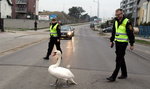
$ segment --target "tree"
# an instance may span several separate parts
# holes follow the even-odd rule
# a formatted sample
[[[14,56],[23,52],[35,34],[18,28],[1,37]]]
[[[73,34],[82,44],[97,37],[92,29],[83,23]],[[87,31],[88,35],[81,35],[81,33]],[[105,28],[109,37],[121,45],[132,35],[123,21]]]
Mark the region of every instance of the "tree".
[[[86,13],[87,14],[81,15],[81,18],[80,19],[85,21],[89,21],[90,20],[90,16]]]
[[[80,19],[82,13],[85,12],[82,8],[83,7],[71,7],[73,8],[69,8],[69,12],[68,15],[75,18]]]

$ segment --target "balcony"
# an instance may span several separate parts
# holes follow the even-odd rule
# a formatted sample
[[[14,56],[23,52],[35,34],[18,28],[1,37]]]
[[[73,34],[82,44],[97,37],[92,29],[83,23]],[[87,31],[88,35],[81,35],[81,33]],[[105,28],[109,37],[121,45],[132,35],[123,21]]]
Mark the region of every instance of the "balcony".
[[[16,8],[16,12],[21,13],[27,13],[27,8]]]
[[[127,9],[131,9],[135,7],[132,5],[128,5]]]
[[[134,4],[136,2],[133,0],[129,0],[128,3],[129,4]]]
[[[27,4],[27,0],[16,0],[16,4]]]

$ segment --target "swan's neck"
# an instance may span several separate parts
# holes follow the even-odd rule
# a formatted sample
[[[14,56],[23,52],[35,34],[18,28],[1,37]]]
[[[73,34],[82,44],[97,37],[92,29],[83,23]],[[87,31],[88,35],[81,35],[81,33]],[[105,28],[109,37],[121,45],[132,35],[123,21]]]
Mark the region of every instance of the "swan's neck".
[[[60,65],[61,61],[61,56],[62,55],[58,56],[58,59],[56,64],[54,65],[57,67]]]

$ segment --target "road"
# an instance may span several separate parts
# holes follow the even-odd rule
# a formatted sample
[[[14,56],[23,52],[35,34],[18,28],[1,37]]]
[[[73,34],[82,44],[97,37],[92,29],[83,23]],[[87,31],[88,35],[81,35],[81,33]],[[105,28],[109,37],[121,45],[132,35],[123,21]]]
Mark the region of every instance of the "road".
[[[61,45],[63,52],[63,60],[61,66],[67,67],[66,66],[70,65],[71,70],[74,74],[75,75],[75,79],[74,80],[79,84],[72,86],[68,87],[67,89],[150,89],[150,67],[149,62],[150,64],[149,54],[147,54],[143,52],[144,57],[140,55],[142,51],[135,50],[133,51],[127,50],[126,55],[126,60],[128,73],[128,79],[124,80],[121,80],[117,79],[116,82],[111,83],[106,80],[107,79],[105,78],[110,76],[115,67],[115,49],[109,47],[109,40],[105,37],[99,36],[99,35],[96,31],[92,31],[87,25],[83,25],[79,26],[76,26],[75,35],[72,40],[61,40]],[[54,78],[50,75],[49,74],[47,70],[48,66],[56,62],[56,59],[52,56],[49,61],[44,60],[42,59],[45,55],[47,50],[48,40],[46,40],[17,51],[13,53],[3,56],[0,57],[0,89],[66,89],[66,88],[62,87],[63,86],[54,87],[50,86],[50,83],[54,83],[55,82],[55,78]],[[137,46],[142,48],[143,50],[145,46],[138,45]]]

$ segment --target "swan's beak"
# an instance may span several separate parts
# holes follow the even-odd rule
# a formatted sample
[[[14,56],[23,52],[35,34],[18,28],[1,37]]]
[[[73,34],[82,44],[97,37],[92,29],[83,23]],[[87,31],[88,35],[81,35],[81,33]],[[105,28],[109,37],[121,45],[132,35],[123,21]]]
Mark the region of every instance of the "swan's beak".
[[[54,52],[53,56],[56,56],[56,53],[58,52]]]

